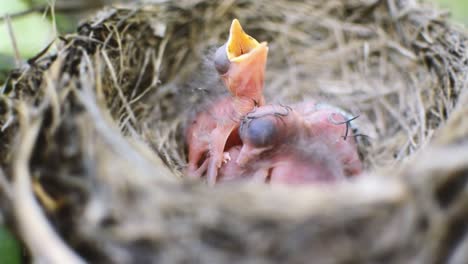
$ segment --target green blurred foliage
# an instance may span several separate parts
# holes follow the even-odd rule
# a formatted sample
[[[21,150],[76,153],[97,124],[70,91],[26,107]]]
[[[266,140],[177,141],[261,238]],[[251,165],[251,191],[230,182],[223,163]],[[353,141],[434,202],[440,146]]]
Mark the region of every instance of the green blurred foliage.
[[[22,263],[21,251],[21,247],[19,243],[16,239],[4,226],[0,226],[0,263],[5,264],[18,264]]]
[[[28,15],[12,19],[12,27],[20,54],[24,57],[32,56],[37,53],[51,41],[53,37],[52,35],[53,29],[49,20],[40,14],[35,13]],[[16,0],[2,0],[0,3],[0,16],[17,13],[21,11],[28,10],[29,6],[22,1]],[[6,22],[0,22],[0,54],[7,55],[13,55],[13,50],[12,43],[8,32]]]
[[[26,59],[35,55],[49,43],[53,38],[53,29],[52,24],[48,18],[36,13],[11,19],[11,24],[21,59]],[[4,20],[0,22],[0,86],[6,78],[9,69],[16,67],[13,45],[7,28],[7,24]],[[7,14],[13,14],[30,9],[32,2],[19,0],[0,0],[0,17],[3,17]]]
[[[466,25],[468,25],[468,0],[437,0],[434,2],[438,3],[441,7],[446,8],[451,12],[452,16],[455,21],[461,22]]]

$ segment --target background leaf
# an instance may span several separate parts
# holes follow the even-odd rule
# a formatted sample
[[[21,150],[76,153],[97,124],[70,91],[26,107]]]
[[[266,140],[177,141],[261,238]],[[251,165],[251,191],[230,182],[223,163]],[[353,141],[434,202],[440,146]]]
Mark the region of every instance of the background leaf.
[[[21,246],[17,240],[4,226],[0,226],[0,263],[5,264],[20,264],[21,262]]]

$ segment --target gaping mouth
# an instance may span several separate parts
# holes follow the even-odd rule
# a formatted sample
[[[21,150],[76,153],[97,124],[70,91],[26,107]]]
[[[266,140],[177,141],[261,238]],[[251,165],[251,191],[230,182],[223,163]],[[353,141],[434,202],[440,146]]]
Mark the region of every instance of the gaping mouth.
[[[237,19],[234,19],[231,25],[229,37],[226,47],[226,52],[228,59],[232,62],[239,62],[246,59],[248,57],[258,49],[262,49],[266,48],[267,44],[266,42],[259,43],[257,40],[245,33]]]

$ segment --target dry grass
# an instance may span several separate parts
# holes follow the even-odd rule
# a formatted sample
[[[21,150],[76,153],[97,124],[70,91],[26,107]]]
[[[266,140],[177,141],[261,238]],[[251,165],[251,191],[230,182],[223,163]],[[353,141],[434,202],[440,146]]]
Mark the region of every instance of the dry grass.
[[[13,72],[4,87],[1,103],[2,136],[0,158],[8,179],[2,182],[4,197],[10,197],[3,210],[6,217],[12,220],[33,257],[48,261],[79,262],[83,259],[94,262],[138,263],[143,262],[180,263],[284,263],[387,262],[455,263],[466,258],[466,228],[468,205],[465,188],[468,172],[468,125],[464,117],[468,110],[466,34],[447,24],[445,14],[414,1],[374,0],[322,1],[229,1],[189,0],[109,8],[82,24],[76,34],[63,37],[59,53],[38,58],[27,67]],[[259,185],[229,186],[211,189],[201,183],[182,180],[181,168],[185,165],[184,143],[181,136],[186,121],[196,109],[224,91],[210,63],[212,51],[225,41],[230,20],[238,17],[249,33],[270,46],[265,90],[268,101],[286,103],[316,98],[339,105],[360,116],[358,126],[369,138],[362,150],[368,173],[358,181],[322,189],[314,187],[292,189]],[[40,203],[30,197],[35,184],[41,186],[45,192],[34,192]],[[42,242],[35,240],[31,230],[41,230]],[[33,220],[25,211],[35,213]]]

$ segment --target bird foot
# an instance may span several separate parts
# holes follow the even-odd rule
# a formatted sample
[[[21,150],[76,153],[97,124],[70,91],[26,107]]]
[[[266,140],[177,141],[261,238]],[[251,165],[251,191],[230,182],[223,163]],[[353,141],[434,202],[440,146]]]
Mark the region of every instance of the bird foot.
[[[230,152],[224,152],[223,155],[223,159],[222,163],[225,164],[229,162],[230,160],[231,162],[231,157],[229,153]]]
[[[208,165],[208,159],[204,160],[200,167],[196,168],[192,167],[194,166],[189,166],[186,171],[186,175],[191,178],[197,179],[202,177],[205,172],[207,171]]]

